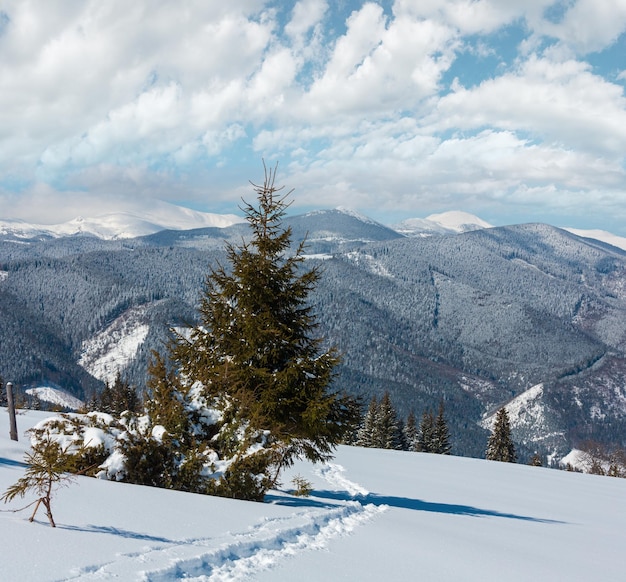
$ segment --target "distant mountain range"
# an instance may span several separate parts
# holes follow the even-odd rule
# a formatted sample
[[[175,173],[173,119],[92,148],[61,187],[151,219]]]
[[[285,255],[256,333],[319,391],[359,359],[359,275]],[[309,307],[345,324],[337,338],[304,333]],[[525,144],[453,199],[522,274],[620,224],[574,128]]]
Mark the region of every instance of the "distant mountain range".
[[[311,297],[320,325],[320,332],[344,354],[336,382],[367,401],[388,391],[402,415],[436,409],[443,399],[457,454],[483,455],[492,415],[500,406],[507,406],[521,458],[536,452],[557,460],[586,438],[626,446],[626,252],[616,246],[620,237],[593,238],[543,224],[494,227],[472,215],[456,212],[407,221],[392,228],[343,208],[287,217],[295,243],[307,238],[307,264],[321,266],[323,276]],[[152,349],[162,352],[172,327],[180,329],[195,319],[202,286],[210,266],[225,260],[224,240],[237,244],[249,234],[247,224],[184,211],[167,219],[155,215],[141,223],[110,217],[81,223],[91,225],[78,231],[23,229],[16,232],[4,222],[0,239],[0,376],[26,389],[46,387],[62,389],[83,400],[120,374],[141,389]],[[181,222],[201,228],[163,230],[164,225]],[[136,228],[152,231],[142,236],[127,237]]]
[[[41,239],[85,235],[92,236],[106,240],[116,240],[134,238],[157,233],[166,230],[189,230],[209,227],[224,228],[245,221],[238,215],[206,213],[159,201],[151,211],[145,211],[140,214],[126,212],[112,213],[90,218],[78,217],[65,223],[44,225],[12,220],[0,220],[0,237],[19,239]],[[404,236],[426,236],[456,234],[487,228],[494,228],[491,224],[472,214],[462,211],[451,211],[430,215],[425,218],[411,218],[387,227]],[[563,229],[582,237],[595,239],[617,247],[626,250],[626,238],[601,230],[585,230],[564,227]],[[383,225],[355,211],[339,206],[335,211],[324,210],[311,212],[303,216],[310,217],[334,212],[355,218],[364,224]]]
[[[235,215],[226,215],[206,213],[159,201],[150,211],[144,211],[140,215],[127,212],[112,213],[90,218],[79,217],[65,223],[48,225],[32,224],[21,221],[0,221],[0,236],[22,239],[39,239],[86,235],[92,236],[106,240],[125,239],[148,235],[167,229],[184,230],[207,227],[226,227],[239,222],[243,222],[243,218]]]

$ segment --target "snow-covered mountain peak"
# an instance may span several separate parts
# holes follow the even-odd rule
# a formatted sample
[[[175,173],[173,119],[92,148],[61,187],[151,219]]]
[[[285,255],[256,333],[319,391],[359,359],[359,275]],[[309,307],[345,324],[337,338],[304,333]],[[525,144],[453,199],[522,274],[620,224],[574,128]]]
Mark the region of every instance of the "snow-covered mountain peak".
[[[163,202],[156,202],[150,210],[133,212],[125,211],[105,214],[94,217],[79,216],[67,222],[56,224],[31,224],[23,221],[9,220],[0,221],[0,235],[9,236],[20,239],[28,239],[44,237],[54,238],[83,235],[93,236],[103,239],[122,239],[148,235],[164,230],[184,230],[209,227],[224,228],[243,221],[242,217],[230,214],[225,215],[202,212]]]
[[[333,209],[323,209],[310,211],[303,215],[305,217],[334,216],[341,216],[341,215],[355,219],[365,224],[372,225],[379,225],[382,224],[370,218],[356,210],[341,206],[339,206]]]
[[[35,396],[41,400],[59,406],[74,410],[78,410],[84,407],[84,402],[65,391],[59,388],[46,385],[42,385],[34,388],[27,389],[26,393],[32,396]]]
[[[462,211],[451,211],[442,213],[429,215],[427,218],[410,218],[392,227],[397,231],[406,236],[430,236],[438,234],[457,234],[485,228],[492,228],[491,224],[472,214]]]
[[[354,218],[358,220],[367,224],[379,224],[379,223],[357,211],[343,206],[338,206],[335,210],[341,213]]]
[[[493,225],[472,214],[462,211],[450,211],[442,213],[429,215],[425,220],[432,222],[450,230],[461,233],[486,228],[491,228]]]

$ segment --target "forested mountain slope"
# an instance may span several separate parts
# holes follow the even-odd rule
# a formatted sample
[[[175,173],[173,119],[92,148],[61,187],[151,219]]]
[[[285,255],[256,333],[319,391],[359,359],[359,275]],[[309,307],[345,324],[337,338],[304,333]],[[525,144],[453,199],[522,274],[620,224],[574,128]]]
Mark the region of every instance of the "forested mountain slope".
[[[477,230],[457,235],[406,238],[393,230],[352,213],[337,210],[292,217],[294,239],[308,238],[308,266],[320,265],[324,274],[313,296],[322,334],[339,347],[344,356],[336,382],[367,399],[388,390],[402,414],[436,408],[443,397],[456,453],[481,456],[488,433],[482,419],[504,404],[515,403],[514,434],[523,455],[534,452],[563,455],[575,441],[591,437],[624,445],[626,438],[626,252],[546,225],[525,225]],[[224,240],[238,244],[247,233],[246,225],[165,232],[123,241],[105,241],[91,237],[0,242],[0,338],[2,349],[0,376],[26,387],[50,381],[82,397],[102,386],[103,370],[117,370],[139,387],[143,386],[151,349],[163,351],[170,327],[179,327],[194,319],[203,281],[211,265],[223,259]],[[123,335],[136,339],[127,341],[120,350]]]

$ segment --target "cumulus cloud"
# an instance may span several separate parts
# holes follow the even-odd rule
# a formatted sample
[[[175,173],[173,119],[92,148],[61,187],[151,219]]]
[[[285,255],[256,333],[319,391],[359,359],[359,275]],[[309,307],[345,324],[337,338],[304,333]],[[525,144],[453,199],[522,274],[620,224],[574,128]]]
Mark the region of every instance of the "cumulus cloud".
[[[474,129],[489,126],[505,129],[526,131],[535,137],[562,144],[564,147],[595,151],[605,155],[621,156],[626,148],[626,101],[622,88],[593,74],[588,64],[572,60],[557,62],[533,55],[515,70],[484,82],[474,88],[466,89],[458,84],[454,86],[454,91],[440,99],[432,117],[438,129],[449,128]]]
[[[543,32],[553,35],[580,54],[584,54],[601,50],[613,44],[624,31],[626,27],[626,3],[621,0],[579,0],[570,4],[559,22],[555,23],[546,22],[542,28]]]
[[[297,46],[302,46],[306,40],[306,38],[310,31],[318,25],[328,8],[328,3],[324,0],[301,0],[294,5],[292,17],[285,27],[285,34],[291,38],[293,43]]]

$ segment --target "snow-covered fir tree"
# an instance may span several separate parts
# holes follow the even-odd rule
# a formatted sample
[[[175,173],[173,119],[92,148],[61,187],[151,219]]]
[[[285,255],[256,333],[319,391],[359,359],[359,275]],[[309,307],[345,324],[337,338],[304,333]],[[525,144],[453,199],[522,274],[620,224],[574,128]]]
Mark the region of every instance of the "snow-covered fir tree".
[[[486,453],[486,459],[491,460],[514,463],[517,461],[517,457],[514,444],[512,439],[509,418],[506,410],[503,406],[497,413],[493,430],[491,435],[488,441]]]
[[[378,406],[378,401],[375,395],[370,400],[366,413],[363,418],[360,426],[357,432],[356,443],[357,446],[368,447],[373,447],[374,438],[374,434],[377,428]]]
[[[291,253],[291,229],[281,226],[288,204],[275,182],[275,169],[266,171],[263,185],[254,186],[259,206],[245,205],[246,219],[252,231],[252,240],[237,246],[227,245],[229,269],[221,265],[209,272],[200,308],[201,324],[193,328],[188,336],[179,336],[169,355],[187,385],[198,385],[202,396],[220,411],[229,428],[213,437],[226,454],[238,458],[252,448],[257,450],[245,462],[259,465],[252,469],[263,474],[271,471],[271,483],[275,482],[282,467],[290,465],[295,457],[304,457],[314,462],[330,459],[334,448],[357,420],[352,398],[330,388],[339,359],[336,348],[322,349],[323,339],[315,335],[316,320],[307,298],[321,275],[318,269],[302,270],[304,241]]]
[[[415,416],[412,410],[407,417],[406,421],[403,427],[403,439],[405,446],[406,450],[412,451],[416,451],[418,446],[418,429]]]
[[[428,411],[424,411],[420,422],[417,443],[417,450],[420,452],[434,452],[433,448],[434,438],[434,418],[432,412]]]
[[[389,392],[385,392],[378,406],[377,430],[375,432],[374,446],[386,449],[394,449],[398,450],[402,449],[402,436],[400,424],[397,413],[391,401]]]
[[[448,428],[444,413],[444,405],[442,400],[439,406],[438,414],[434,421],[433,429],[432,448],[431,452],[438,454],[450,454],[451,449],[449,429]]]

